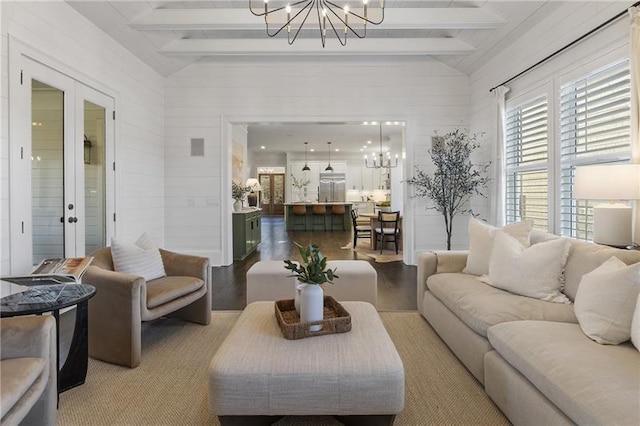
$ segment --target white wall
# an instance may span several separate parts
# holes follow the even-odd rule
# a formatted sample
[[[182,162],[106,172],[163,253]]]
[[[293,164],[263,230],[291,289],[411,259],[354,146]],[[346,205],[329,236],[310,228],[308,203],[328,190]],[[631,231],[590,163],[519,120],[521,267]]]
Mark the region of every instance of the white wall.
[[[151,231],[161,245],[164,241],[164,97],[163,78],[63,2],[10,2],[2,1],[0,5],[2,12],[2,113],[0,117],[2,121],[0,163],[2,182],[1,205],[2,217],[0,242],[2,246],[1,269],[3,274],[9,272],[9,262],[8,173],[8,129],[7,111],[8,77],[7,57],[9,36],[41,52],[45,61],[60,64],[70,76],[105,92],[116,99],[116,156],[118,185],[116,189],[117,235],[134,241],[144,230]]]
[[[395,120],[407,122],[407,170],[413,170],[414,165],[427,165],[426,149],[432,133],[468,125],[469,80],[467,76],[437,61],[427,58],[414,59],[396,58],[392,60],[351,58],[330,59],[304,58],[215,61],[194,64],[166,79],[166,128],[167,142],[175,152],[180,152],[195,131],[206,138],[207,154],[202,162],[191,162],[189,175],[177,176],[168,184],[167,191],[183,191],[196,199],[196,204],[186,208],[175,199],[167,198],[166,219],[166,237],[168,246],[197,249],[211,257],[214,264],[230,262],[230,256],[224,256],[231,246],[230,235],[225,233],[230,224],[230,203],[222,194],[228,193],[230,156],[225,127],[227,122],[276,121],[334,121]],[[406,199],[405,204],[405,223],[411,223],[414,211],[416,218],[415,249],[444,248],[442,219],[421,202]],[[413,235],[405,235],[405,262],[413,263]],[[180,166],[182,159],[167,151],[167,173]],[[463,231],[456,241],[457,246],[467,246]],[[183,216],[190,219],[188,224],[180,220]]]
[[[495,142],[495,136],[492,131],[492,118],[493,102],[489,90],[517,74],[591,30],[623,10],[626,4],[621,2],[584,3],[576,2],[567,2],[559,7],[551,16],[540,22],[516,42],[502,51],[478,70],[471,75],[471,127],[474,132],[486,132],[488,140],[487,149],[482,153],[484,159],[491,159]],[[629,20],[626,16],[615,23],[602,30],[506,85],[511,89],[507,96],[507,100],[554,81],[563,75],[584,67],[596,66],[600,62],[606,62],[621,55],[628,55]],[[492,200],[486,199],[487,206]],[[556,227],[552,232],[560,232]]]

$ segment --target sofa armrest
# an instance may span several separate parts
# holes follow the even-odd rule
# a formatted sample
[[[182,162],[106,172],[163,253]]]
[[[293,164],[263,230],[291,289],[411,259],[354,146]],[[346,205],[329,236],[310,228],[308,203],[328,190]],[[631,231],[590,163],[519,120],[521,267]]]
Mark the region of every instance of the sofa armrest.
[[[462,272],[466,265],[468,254],[467,250],[459,251],[432,251],[422,252],[418,254],[417,271],[417,301],[418,311],[422,313],[423,305],[422,307],[424,294],[427,288],[426,285],[429,276],[439,273],[443,273]]]
[[[208,277],[209,259],[204,257],[183,254],[160,249],[162,259],[166,274],[169,276],[184,276],[197,277],[206,282],[208,281]]]
[[[55,320],[50,314],[45,316],[28,316],[9,318],[3,318],[0,323],[1,343],[1,359],[32,357],[46,359],[55,358],[55,348],[52,344],[55,340]],[[53,346],[54,352],[50,352]]]

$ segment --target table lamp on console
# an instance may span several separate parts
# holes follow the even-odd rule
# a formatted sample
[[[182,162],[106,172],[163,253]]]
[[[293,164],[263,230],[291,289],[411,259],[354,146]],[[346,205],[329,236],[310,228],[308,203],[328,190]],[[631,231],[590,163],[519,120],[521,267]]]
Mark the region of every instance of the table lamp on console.
[[[258,192],[262,189],[259,181],[255,178],[249,178],[246,182],[247,187],[251,188],[251,192],[247,196],[249,207],[257,207],[258,201]]]
[[[633,209],[630,205],[618,202],[623,200],[627,201],[640,199],[640,164],[624,164],[591,165],[575,167],[574,195],[576,199],[601,200],[610,200],[609,203],[595,205],[593,209],[593,242],[612,246],[625,247],[633,245]]]

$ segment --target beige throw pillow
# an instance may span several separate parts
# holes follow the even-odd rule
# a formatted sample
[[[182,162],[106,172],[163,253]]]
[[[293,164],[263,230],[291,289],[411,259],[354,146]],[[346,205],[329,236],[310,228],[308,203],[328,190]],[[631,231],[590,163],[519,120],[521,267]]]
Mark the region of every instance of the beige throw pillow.
[[[631,340],[635,347],[640,351],[640,295],[639,293],[637,300],[632,320],[631,331]]]
[[[571,303],[567,297],[560,292],[562,282],[561,277],[568,255],[570,243],[566,238],[561,238],[544,242],[525,248],[519,241],[499,229],[495,234],[494,243],[489,264],[489,274],[479,278],[485,283],[512,293],[555,303]]]
[[[617,344],[630,340],[631,334],[632,320],[640,291],[640,262],[629,266],[616,257],[612,257],[599,267],[583,276],[580,282],[575,299],[575,314],[584,333],[593,340],[602,344]]]
[[[530,243],[529,240],[533,225],[533,220],[527,220],[507,225],[502,228],[498,228],[478,220],[474,218],[470,218],[468,226],[470,242],[470,246],[466,266],[463,272],[475,275],[484,275],[489,273],[489,265],[494,239],[495,232],[501,230],[515,238],[525,247],[529,247]]]
[[[111,248],[115,271],[144,277],[147,281],[166,276],[160,252],[152,238],[147,233],[143,233],[135,244],[123,241],[118,238],[112,238]]]

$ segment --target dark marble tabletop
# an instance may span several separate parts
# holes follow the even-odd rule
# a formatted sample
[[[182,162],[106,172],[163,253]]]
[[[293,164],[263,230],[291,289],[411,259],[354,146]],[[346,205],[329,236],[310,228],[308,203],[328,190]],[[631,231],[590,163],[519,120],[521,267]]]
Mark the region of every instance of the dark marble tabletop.
[[[94,286],[83,284],[68,283],[70,284],[63,284],[32,286],[22,292],[13,294],[0,298],[0,317],[10,317],[14,316],[36,314],[60,309],[77,304],[88,299],[94,295],[96,290]]]

